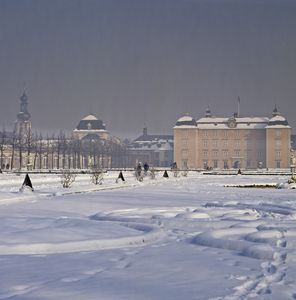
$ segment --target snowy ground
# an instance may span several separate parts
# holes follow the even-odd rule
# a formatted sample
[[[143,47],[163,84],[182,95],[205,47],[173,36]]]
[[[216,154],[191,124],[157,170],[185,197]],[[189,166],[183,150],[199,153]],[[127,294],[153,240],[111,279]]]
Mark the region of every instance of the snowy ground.
[[[31,175],[35,190],[34,194],[17,192],[25,176],[0,174],[0,299],[38,300],[43,299],[102,300],[193,299],[296,299],[296,190],[225,187],[223,185],[286,182],[287,176],[217,176],[192,173],[187,177],[163,179],[160,174],[156,180],[145,179],[143,183],[136,182],[130,173],[125,173],[126,183],[115,183],[116,173],[109,173],[101,186],[91,185],[89,175],[78,175],[77,180],[70,189],[63,189],[57,175]]]

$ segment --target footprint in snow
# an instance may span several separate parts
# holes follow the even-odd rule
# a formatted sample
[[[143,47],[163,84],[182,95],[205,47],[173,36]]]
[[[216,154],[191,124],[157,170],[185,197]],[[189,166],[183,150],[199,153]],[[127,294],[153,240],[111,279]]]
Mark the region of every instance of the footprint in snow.
[[[126,262],[127,261],[123,261],[117,265],[116,268],[120,269],[124,269],[128,268],[132,266],[132,263],[128,261]]]
[[[99,269],[88,270],[83,272],[84,275],[94,275],[102,272],[105,270],[102,268],[97,268]]]

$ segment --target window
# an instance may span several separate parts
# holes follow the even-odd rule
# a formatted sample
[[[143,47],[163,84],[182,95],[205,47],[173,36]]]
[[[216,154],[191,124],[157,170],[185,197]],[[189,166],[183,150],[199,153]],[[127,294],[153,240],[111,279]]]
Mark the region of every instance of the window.
[[[281,168],[281,161],[280,160],[276,160],[276,168]]]
[[[207,148],[208,146],[208,140],[203,140],[203,147]]]
[[[186,168],[187,170],[188,160],[182,160],[183,169],[184,168]]]
[[[228,137],[228,130],[224,130],[224,137]]]
[[[213,140],[213,146],[214,148],[218,148],[218,140]]]
[[[184,159],[188,158],[188,150],[184,149],[181,151],[181,157]]]
[[[203,130],[203,135],[204,137],[208,137],[208,131],[207,130]]]
[[[263,153],[260,149],[257,154],[257,156],[259,160],[262,159],[263,155]]]
[[[275,135],[276,137],[280,137],[281,135],[281,130],[280,129],[276,129],[275,131]]]
[[[228,157],[228,150],[222,150],[222,153],[223,157],[226,157],[224,158]]]
[[[246,147],[248,147],[248,149],[251,145],[251,141],[248,137],[246,140],[245,138]]]
[[[239,148],[240,146],[240,140],[235,140],[235,147]]]
[[[205,160],[203,162],[204,169],[207,169],[208,167],[208,162],[209,161]]]
[[[188,146],[188,139],[182,139],[182,146],[183,148],[187,148]]]
[[[228,169],[228,161],[226,160],[223,161],[224,169]]]
[[[180,132],[182,132],[182,138],[184,139],[188,139],[188,130],[185,129],[184,131],[184,129]]]
[[[213,150],[212,153],[213,157],[218,157],[218,150]]]
[[[240,157],[240,150],[234,150],[235,155],[236,157]]]
[[[281,140],[276,140],[275,143],[275,147],[277,148],[281,148]]]
[[[213,130],[213,137],[216,138],[217,138],[218,134],[218,131],[217,130]]]
[[[214,160],[213,162],[213,166],[214,168],[218,168],[218,160]]]
[[[228,140],[223,140],[223,147],[228,147]]]
[[[203,157],[208,157],[208,150],[203,150]]]
[[[275,154],[276,159],[277,158],[281,158],[281,151],[276,151]]]
[[[239,130],[235,130],[235,137],[239,137],[240,135],[240,131]]]

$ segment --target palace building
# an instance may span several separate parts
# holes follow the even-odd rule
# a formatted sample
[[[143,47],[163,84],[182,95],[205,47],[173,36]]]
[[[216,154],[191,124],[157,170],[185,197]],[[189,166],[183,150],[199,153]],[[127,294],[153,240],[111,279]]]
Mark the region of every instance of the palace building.
[[[107,140],[111,137],[109,133],[106,129],[106,125],[94,115],[90,114],[81,119],[79,123],[73,132],[73,137],[79,139],[86,139],[84,140],[95,139]]]
[[[209,108],[208,108],[204,117],[197,120],[190,116],[186,115],[178,119],[174,129],[174,160],[180,168],[205,169],[218,169],[241,168],[251,169],[264,168],[290,168],[290,162],[291,134],[291,129],[285,117],[283,117],[275,107],[271,117],[242,117],[237,114],[231,117],[213,117]]]

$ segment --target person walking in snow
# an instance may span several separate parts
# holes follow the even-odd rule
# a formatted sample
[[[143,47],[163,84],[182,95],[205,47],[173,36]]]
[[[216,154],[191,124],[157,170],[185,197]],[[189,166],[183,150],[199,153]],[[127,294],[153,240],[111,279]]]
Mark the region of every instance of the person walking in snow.
[[[149,166],[147,162],[145,162],[144,167],[144,172],[147,173],[149,169]]]
[[[136,167],[135,170],[135,176],[138,181],[142,181],[143,179],[142,170],[142,166],[141,162],[139,162]]]

